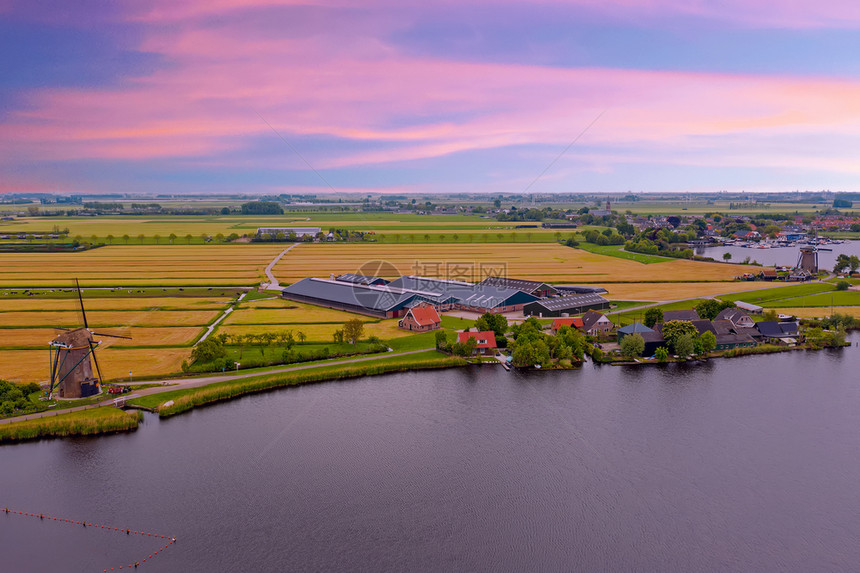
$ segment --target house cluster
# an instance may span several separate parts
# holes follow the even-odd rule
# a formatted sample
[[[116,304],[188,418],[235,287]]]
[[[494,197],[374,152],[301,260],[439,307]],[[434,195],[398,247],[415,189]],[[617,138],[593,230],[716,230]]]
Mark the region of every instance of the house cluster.
[[[690,321],[700,335],[710,331],[715,335],[716,343],[715,350],[725,350],[742,347],[751,347],[761,343],[772,343],[786,345],[792,345],[797,342],[798,330],[798,322],[764,321],[756,323],[747,312],[739,308],[729,308],[721,311],[713,320],[701,319],[695,310],[663,311],[663,322],[655,324],[652,328],[636,322],[618,329],[617,336],[619,344],[627,335],[639,334],[645,340],[645,347],[641,356],[652,356],[658,347],[667,346],[662,333],[663,323],[674,320]]]
[[[426,323],[427,306],[433,307],[436,313],[456,310],[474,312],[479,314],[521,312],[528,316],[561,316],[580,313],[590,309],[609,307],[609,301],[600,295],[604,290],[593,287],[554,285],[536,281],[491,276],[478,283],[409,275],[405,275],[391,281],[377,276],[348,273],[327,279],[308,277],[282,289],[282,296],[291,300],[383,318],[412,317],[404,323],[404,328],[415,330]],[[418,311],[409,313],[418,306]]]

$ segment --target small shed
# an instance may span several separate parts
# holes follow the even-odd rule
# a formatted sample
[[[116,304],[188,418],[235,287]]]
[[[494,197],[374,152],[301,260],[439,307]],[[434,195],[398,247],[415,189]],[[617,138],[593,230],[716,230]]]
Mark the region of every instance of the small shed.
[[[749,313],[760,314],[763,312],[763,307],[742,301],[733,301],[736,307]]]

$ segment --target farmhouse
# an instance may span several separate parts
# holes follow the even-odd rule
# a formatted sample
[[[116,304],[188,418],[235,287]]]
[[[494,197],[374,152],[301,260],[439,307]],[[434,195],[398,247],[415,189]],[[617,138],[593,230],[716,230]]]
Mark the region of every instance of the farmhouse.
[[[730,323],[737,327],[745,327],[749,328],[754,326],[755,324],[751,317],[745,312],[737,308],[728,308],[720,311],[715,318],[715,322],[724,320],[732,322]]]
[[[600,295],[594,294],[583,294],[545,299],[532,302],[523,306],[523,313],[527,316],[554,317],[559,317],[571,314],[577,314],[592,309],[605,309],[609,307],[609,301]]]
[[[473,354],[488,355],[494,355],[497,347],[495,337],[495,333],[492,331],[482,331],[480,332],[464,332],[458,333],[458,342],[464,344],[471,338],[475,338],[477,345],[473,353]]]
[[[614,323],[602,313],[593,310],[589,310],[582,316],[584,332],[589,335],[596,336],[604,336],[610,333],[615,327]]]
[[[568,326],[572,328],[583,329],[584,325],[581,317],[571,317],[569,318],[558,318],[554,319],[551,328],[553,334],[557,334],[558,330],[563,326]]]
[[[321,232],[321,228],[317,227],[262,227],[257,229],[256,236],[260,237],[265,234],[275,238],[280,233],[287,237],[289,237],[291,233],[298,237],[310,236],[314,237]]]
[[[438,329],[441,327],[441,319],[435,307],[425,302],[420,302],[419,304],[409,309],[404,317],[398,323],[399,327],[409,331],[422,332]]]

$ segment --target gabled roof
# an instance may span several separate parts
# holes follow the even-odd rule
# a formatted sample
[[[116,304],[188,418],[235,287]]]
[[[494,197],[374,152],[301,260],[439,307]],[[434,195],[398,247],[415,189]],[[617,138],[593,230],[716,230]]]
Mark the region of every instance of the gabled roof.
[[[428,297],[446,297],[456,303],[479,308],[491,308],[533,302],[538,298],[521,290],[487,285],[477,285],[467,282],[405,275],[389,283],[388,287],[416,293]]]
[[[588,310],[582,317],[583,322],[586,330],[590,330],[601,318],[605,318],[605,314],[592,310]]]
[[[618,329],[618,333],[627,335],[637,333],[642,334],[650,332],[655,332],[654,330],[648,327],[643,324],[638,322],[635,322],[631,324]]]
[[[715,318],[715,320],[725,320],[730,321],[736,325],[740,320],[747,319],[752,320],[747,313],[737,308],[727,308],[722,310],[721,310]]]
[[[416,323],[421,326],[435,325],[441,322],[439,315],[435,307],[426,303],[421,303],[407,311],[407,315],[411,314]]]
[[[695,309],[691,309],[687,310],[667,310],[663,311],[663,322],[668,322],[674,320],[689,321],[700,320],[700,317]]]
[[[711,322],[713,327],[716,335],[720,335],[735,334],[735,325],[732,321],[728,320],[715,320]]]
[[[746,311],[753,312],[761,312],[763,309],[763,307],[749,303],[741,301],[734,301],[734,304],[739,308]]]
[[[716,334],[715,330],[710,320],[700,319],[702,320],[695,320],[691,321],[693,325],[697,330],[700,335],[707,331],[713,332]]]
[[[482,331],[480,332],[464,332],[458,333],[458,342],[464,344],[471,338],[475,338],[477,342],[476,348],[496,348],[497,346],[494,331]]]
[[[582,328],[584,325],[583,321],[581,317],[571,317],[569,318],[558,318],[554,319],[552,325],[552,329],[556,330],[563,326],[569,326],[575,328]]]
[[[766,337],[781,338],[783,337],[796,336],[798,331],[797,327],[797,323],[791,322],[763,321],[756,324],[756,326],[761,334]]]
[[[719,345],[729,344],[748,343],[755,343],[754,339],[750,336],[746,334],[717,334],[716,337],[716,344]]]

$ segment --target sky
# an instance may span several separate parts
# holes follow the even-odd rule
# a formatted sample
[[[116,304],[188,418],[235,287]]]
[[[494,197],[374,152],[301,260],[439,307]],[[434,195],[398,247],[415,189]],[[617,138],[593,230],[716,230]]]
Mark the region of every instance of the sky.
[[[0,0],[0,192],[149,193],[445,193],[528,193],[778,191],[811,190],[860,191],[860,3],[853,0],[189,0]]]

